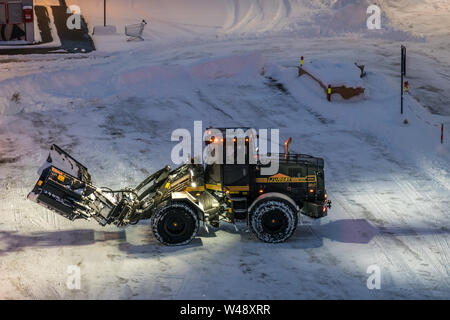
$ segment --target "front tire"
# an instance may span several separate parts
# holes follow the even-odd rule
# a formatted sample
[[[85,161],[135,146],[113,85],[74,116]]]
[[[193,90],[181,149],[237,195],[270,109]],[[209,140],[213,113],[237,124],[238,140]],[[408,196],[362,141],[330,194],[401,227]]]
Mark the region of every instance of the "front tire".
[[[272,243],[278,243],[286,241],[292,236],[296,229],[298,222],[298,216],[296,211],[293,206],[282,200],[274,199],[268,199],[257,203],[251,211],[249,218],[249,224],[250,228],[261,241]]]
[[[199,229],[199,220],[195,211],[188,205],[184,203],[169,203],[156,212],[152,219],[152,230],[156,239],[163,244],[170,246],[178,246],[185,245],[191,242],[196,235]]]

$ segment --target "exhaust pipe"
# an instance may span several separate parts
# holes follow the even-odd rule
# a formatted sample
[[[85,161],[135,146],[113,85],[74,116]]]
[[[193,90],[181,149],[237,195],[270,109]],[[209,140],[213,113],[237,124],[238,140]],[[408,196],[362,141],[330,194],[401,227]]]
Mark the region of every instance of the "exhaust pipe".
[[[284,158],[286,161],[289,153],[289,148],[292,141],[292,137],[289,137],[285,142],[284,147],[285,151],[284,152]]]

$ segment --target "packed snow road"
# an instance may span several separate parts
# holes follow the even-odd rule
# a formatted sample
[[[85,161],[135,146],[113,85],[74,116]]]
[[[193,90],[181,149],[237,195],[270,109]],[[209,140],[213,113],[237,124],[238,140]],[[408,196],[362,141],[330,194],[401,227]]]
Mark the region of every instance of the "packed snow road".
[[[396,45],[377,42],[378,51],[372,52],[373,45],[360,46],[360,55],[354,54],[351,41],[335,43],[336,53],[319,53],[325,42],[314,41],[292,44],[291,39],[281,38],[263,43],[249,39],[212,43],[196,42],[190,45],[169,45],[156,48],[141,47],[133,51],[111,54],[92,54],[80,59],[56,58],[49,62],[33,56],[30,70],[21,67],[17,75],[6,75],[0,83],[2,92],[6,92],[0,122],[0,298],[65,298],[236,299],[363,298],[375,299],[426,298],[448,299],[450,295],[449,199],[450,191],[448,144],[441,146],[433,129],[410,117],[407,127],[398,113],[398,83],[394,73],[395,62],[379,54],[398,51]],[[333,207],[327,218],[317,221],[302,218],[294,237],[286,243],[274,245],[262,243],[246,231],[245,225],[224,225],[218,230],[203,231],[191,245],[173,248],[161,246],[152,236],[150,227],[146,222],[121,230],[113,227],[101,228],[93,222],[69,222],[25,199],[36,180],[36,172],[52,143],[58,143],[89,168],[96,185],[113,187],[134,186],[148,174],[170,162],[171,132],[177,128],[193,129],[193,120],[202,120],[204,125],[279,128],[282,140],[292,135],[294,151],[325,157],[327,188]],[[307,63],[323,66],[345,77],[358,74],[352,60],[364,56],[367,61],[375,61],[363,83],[367,90],[366,97],[348,102],[337,100],[330,104],[312,82],[296,76],[298,55],[309,56]],[[66,285],[72,265],[81,269],[81,290],[70,290]],[[380,267],[382,288],[369,290],[366,284],[373,266]],[[433,120],[448,121],[448,117],[434,117],[411,98],[410,107]],[[14,68],[18,61],[0,64],[0,68]]]

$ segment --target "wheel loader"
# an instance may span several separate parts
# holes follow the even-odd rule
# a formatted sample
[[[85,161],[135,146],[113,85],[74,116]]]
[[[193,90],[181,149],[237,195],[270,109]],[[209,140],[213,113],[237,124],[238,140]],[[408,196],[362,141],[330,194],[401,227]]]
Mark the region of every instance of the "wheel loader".
[[[249,229],[263,242],[278,243],[288,240],[295,231],[300,213],[315,219],[325,217],[332,203],[327,200],[324,176],[324,159],[302,154],[289,154],[289,145],[293,139],[286,141],[284,154],[270,154],[271,159],[279,162],[278,173],[268,176],[261,174],[265,165],[260,161],[257,148],[255,153],[255,136],[226,136],[226,138],[211,137],[205,144],[219,143],[225,146],[228,139],[233,139],[234,154],[238,154],[239,148],[244,148],[245,160],[242,164],[228,164],[229,162],[206,164],[196,164],[192,159],[174,170],[167,166],[152,174],[135,187],[118,190],[96,187],[93,183],[86,167],[56,145],[52,145],[46,162],[39,171],[40,177],[27,198],[73,221],[79,219],[95,220],[102,226],[112,224],[120,227],[135,224],[144,219],[151,219],[151,228],[156,239],[162,243],[171,246],[188,244],[196,235],[201,225],[218,228],[221,221],[232,223],[239,221],[246,221]],[[250,154],[257,154],[256,161],[250,161]],[[227,129],[216,129],[224,133]]]

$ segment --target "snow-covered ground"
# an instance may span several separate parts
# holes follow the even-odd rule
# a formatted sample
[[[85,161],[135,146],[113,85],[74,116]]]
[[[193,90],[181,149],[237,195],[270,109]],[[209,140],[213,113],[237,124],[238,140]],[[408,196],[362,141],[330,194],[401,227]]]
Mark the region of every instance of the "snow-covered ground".
[[[0,57],[0,270],[0,298],[70,298],[232,299],[366,298],[373,299],[450,298],[450,211],[450,114],[449,103],[450,73],[448,1],[380,1],[387,26],[378,35],[365,30],[367,1],[268,1],[171,0],[167,1],[129,1],[111,1],[110,20],[120,29],[126,24],[146,17],[151,22],[145,32],[145,42],[127,43],[123,35],[94,37],[98,51],[87,55],[39,55]],[[259,242],[241,226],[238,232],[230,225],[222,225],[218,231],[204,232],[189,246],[176,248],[162,247],[153,238],[147,222],[121,230],[111,227],[101,228],[93,222],[69,222],[25,199],[37,179],[36,173],[52,142],[62,146],[88,167],[96,185],[113,187],[134,186],[150,173],[170,163],[171,131],[177,128],[192,129],[194,120],[202,120],[205,126],[249,126],[257,128],[279,128],[282,140],[292,135],[294,151],[324,157],[326,164],[327,191],[334,205],[328,217],[316,222],[303,218],[293,238],[287,243],[272,245]],[[362,85],[367,89],[364,96],[346,102],[333,95],[333,102],[329,104],[318,85],[306,77],[297,78],[298,57],[305,56],[304,68],[330,81]],[[400,42],[408,46],[408,79],[412,93],[406,97],[404,117],[399,114],[399,62]],[[68,1],[79,4],[90,26],[101,24],[101,1]],[[67,290],[66,283],[70,264],[81,267],[81,290]],[[381,290],[367,289],[367,267],[374,265],[381,267]],[[359,71],[352,63],[366,64],[367,77],[359,80]],[[439,123],[446,123],[446,142],[441,146]],[[406,24],[418,9],[427,14]]]

